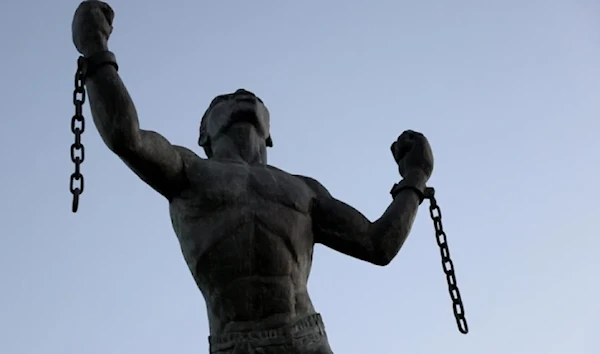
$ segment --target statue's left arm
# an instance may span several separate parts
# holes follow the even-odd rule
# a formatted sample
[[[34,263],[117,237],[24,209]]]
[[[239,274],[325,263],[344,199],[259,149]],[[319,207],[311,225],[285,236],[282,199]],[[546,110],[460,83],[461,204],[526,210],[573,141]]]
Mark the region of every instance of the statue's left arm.
[[[334,198],[320,183],[315,180],[307,178],[307,182],[316,194],[311,211],[315,241],[345,254],[374,264],[383,266],[389,264],[398,253],[409,234],[419,206],[423,198],[426,183],[433,168],[433,159],[428,142],[422,134],[408,131],[401,135],[392,146],[392,151],[400,170],[400,174],[404,177],[395,190],[392,202],[380,218],[372,222],[354,208],[341,201]]]
[[[420,203],[420,196],[412,189],[405,189],[399,192],[381,217],[373,222],[368,219],[360,212],[351,206],[331,196],[327,190],[317,182],[313,180],[312,185],[316,195],[311,212],[315,241],[345,254],[374,264],[383,266],[389,264],[399,251],[409,234]],[[415,185],[424,183],[416,178]]]

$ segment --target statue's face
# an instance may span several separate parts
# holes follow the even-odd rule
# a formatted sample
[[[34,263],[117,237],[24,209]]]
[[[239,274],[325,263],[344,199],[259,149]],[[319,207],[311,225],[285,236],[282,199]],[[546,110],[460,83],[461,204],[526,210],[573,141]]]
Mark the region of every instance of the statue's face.
[[[252,124],[261,138],[266,141],[269,136],[270,124],[270,119],[269,112],[262,100],[252,93],[243,89],[239,89],[234,93],[217,96],[211,103],[205,115],[201,134],[206,134],[213,142],[219,135],[224,133],[230,127],[235,124]]]

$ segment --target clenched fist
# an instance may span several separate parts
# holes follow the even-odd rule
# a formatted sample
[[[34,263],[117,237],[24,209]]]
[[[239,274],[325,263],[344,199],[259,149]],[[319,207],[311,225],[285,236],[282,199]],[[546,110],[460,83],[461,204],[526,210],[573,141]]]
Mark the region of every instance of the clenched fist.
[[[112,30],[112,24],[114,16],[114,12],[108,4],[100,1],[84,1],[78,7],[74,15],[72,26],[72,32],[73,42],[78,51],[84,56],[88,57],[98,52],[104,51],[108,50],[108,40]]]
[[[419,176],[427,181],[431,175],[433,168],[433,155],[429,143],[423,134],[408,130],[401,134],[397,140],[392,144],[391,149],[394,158],[398,165],[401,176],[405,178],[408,176]]]

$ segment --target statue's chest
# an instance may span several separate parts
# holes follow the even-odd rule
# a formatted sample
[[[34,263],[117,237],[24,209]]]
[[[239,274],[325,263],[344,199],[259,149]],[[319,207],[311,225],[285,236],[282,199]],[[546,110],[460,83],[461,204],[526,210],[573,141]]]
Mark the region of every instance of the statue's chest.
[[[305,214],[309,212],[310,204],[312,197],[312,192],[302,180],[281,170],[269,167],[234,164],[214,163],[197,170],[188,171],[191,184],[190,193],[186,197],[190,207],[198,211],[211,212],[238,206],[246,206],[259,208],[265,204],[276,204]]]
[[[225,165],[213,164],[216,166],[205,166],[200,170],[187,170],[191,185],[189,189],[171,202],[171,215],[174,228],[179,238],[184,256],[192,271],[197,275],[204,272],[196,270],[202,265],[211,265],[208,269],[223,267],[239,266],[239,269],[230,269],[226,273],[233,277],[246,272],[255,271],[270,275],[273,269],[286,270],[290,259],[299,259],[309,248],[310,239],[306,233],[310,228],[310,208],[312,197],[312,192],[302,179],[272,167],[253,167],[241,165]]]

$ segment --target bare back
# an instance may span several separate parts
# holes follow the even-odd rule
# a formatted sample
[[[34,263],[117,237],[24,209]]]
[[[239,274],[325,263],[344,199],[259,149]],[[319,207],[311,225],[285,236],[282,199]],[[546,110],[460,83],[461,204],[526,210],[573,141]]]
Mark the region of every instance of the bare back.
[[[301,178],[269,166],[254,166],[201,159],[189,150],[177,147],[186,165],[185,171],[190,184],[179,195],[171,199],[170,210],[173,226],[179,240],[185,260],[205,298],[212,335],[233,331],[257,329],[257,325],[267,327],[284,325],[299,317],[315,313],[306,288],[312,262],[313,244],[312,222],[309,213],[314,193]]]

